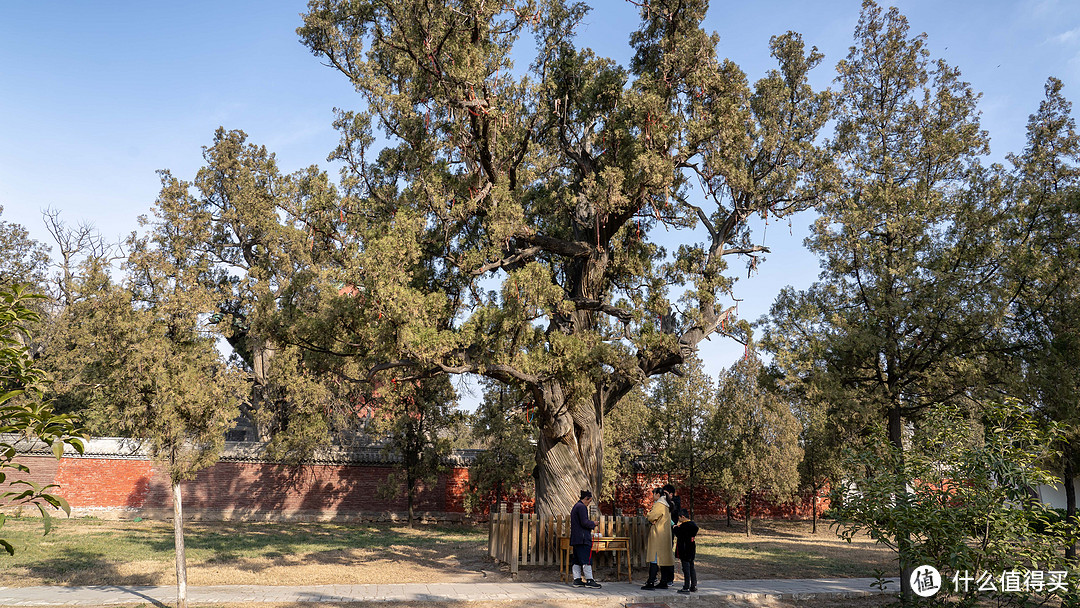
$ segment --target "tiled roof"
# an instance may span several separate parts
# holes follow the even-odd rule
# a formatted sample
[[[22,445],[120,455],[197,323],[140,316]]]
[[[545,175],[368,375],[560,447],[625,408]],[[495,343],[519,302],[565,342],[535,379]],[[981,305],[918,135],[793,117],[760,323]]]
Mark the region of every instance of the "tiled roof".
[[[151,458],[148,443],[144,440],[125,438],[110,438],[96,437],[85,442],[85,452],[81,455],[69,445],[65,447],[64,457],[81,458],[145,460]],[[367,464],[376,465],[401,463],[401,455],[390,453],[380,447],[368,447],[360,448],[332,446],[318,451],[303,463],[307,464]],[[280,462],[266,455],[267,444],[263,442],[226,442],[220,461],[225,462]],[[42,442],[8,435],[5,440],[15,442],[17,451],[22,454],[47,456],[53,453],[51,447]],[[445,464],[456,466],[468,466],[482,450],[472,449],[452,450],[445,460]]]

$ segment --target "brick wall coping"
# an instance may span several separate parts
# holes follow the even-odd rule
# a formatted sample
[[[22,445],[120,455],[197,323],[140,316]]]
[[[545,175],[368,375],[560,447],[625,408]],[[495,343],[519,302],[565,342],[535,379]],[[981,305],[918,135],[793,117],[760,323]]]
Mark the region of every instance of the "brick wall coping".
[[[93,437],[84,442],[85,452],[81,455],[70,446],[65,446],[64,456],[74,458],[146,460],[151,459],[148,441],[139,439],[108,437]],[[368,464],[375,465],[400,463],[403,459],[398,455],[388,453],[378,447],[356,448],[333,446],[319,450],[303,464]],[[220,461],[231,462],[271,463],[280,461],[266,455],[267,442],[236,442],[226,441]],[[43,442],[9,434],[0,434],[4,440],[15,444],[17,453],[36,456],[47,456],[53,453],[50,447]],[[483,449],[454,449],[445,460],[445,464],[453,466],[468,466]]]

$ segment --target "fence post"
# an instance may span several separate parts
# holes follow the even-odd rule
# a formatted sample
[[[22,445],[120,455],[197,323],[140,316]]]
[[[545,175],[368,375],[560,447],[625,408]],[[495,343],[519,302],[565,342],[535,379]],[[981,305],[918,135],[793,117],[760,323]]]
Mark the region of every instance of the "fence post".
[[[509,532],[510,526],[509,515],[507,512],[507,503],[504,501],[499,504],[500,523],[499,530],[498,557],[500,561],[508,562]]]
[[[515,578],[519,568],[520,534],[521,512],[521,505],[518,501],[513,504],[513,511],[511,520],[510,541],[510,565],[511,577]]]
[[[489,506],[489,557],[495,557],[495,541],[497,510],[497,505],[493,504]]]

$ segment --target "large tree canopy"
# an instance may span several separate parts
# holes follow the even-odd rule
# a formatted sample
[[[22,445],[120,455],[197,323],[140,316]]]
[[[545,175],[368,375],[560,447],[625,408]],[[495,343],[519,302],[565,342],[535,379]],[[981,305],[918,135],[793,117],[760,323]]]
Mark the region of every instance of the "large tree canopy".
[[[641,26],[629,37],[633,57],[627,68],[577,45],[576,28],[590,9],[558,0],[515,3],[463,0],[435,3],[424,0],[312,0],[299,33],[306,46],[350,79],[365,103],[363,111],[338,113],[342,142],[335,156],[345,163],[341,207],[311,222],[312,246],[337,249],[340,281],[352,287],[332,301],[298,289],[285,300],[295,341],[318,322],[324,342],[310,345],[364,363],[366,380],[386,382],[384,374],[405,378],[452,373],[477,374],[515,386],[535,403],[541,430],[537,455],[538,511],[567,512],[580,488],[600,488],[603,416],[644,379],[676,369],[708,336],[722,332],[732,313],[726,257],[743,254],[753,266],[767,249],[754,241],[746,222],[754,215],[779,218],[807,207],[817,196],[814,176],[826,163],[814,141],[829,112],[829,96],[807,86],[807,74],[822,58],[793,32],[773,38],[770,45],[779,67],[751,86],[738,66],[716,55],[718,36],[700,29],[708,4],[702,0],[659,0],[640,5]],[[535,37],[535,52],[526,71],[512,63],[514,44],[523,34]],[[677,244],[670,252],[657,241]]]
[[[30,238],[27,229],[21,225],[0,220],[0,287],[9,289],[16,285],[29,284],[39,290],[44,290],[49,261],[48,248],[40,243]],[[0,206],[0,216],[4,208]]]
[[[1060,474],[1066,497],[1066,509],[1070,518],[1076,516],[1076,498],[1074,482],[1080,471],[1080,317],[1080,244],[1076,227],[1080,208],[1080,137],[1076,132],[1070,104],[1062,95],[1062,81],[1050,77],[1045,86],[1045,98],[1029,120],[1027,144],[1022,154],[1010,157],[1013,168],[1010,192],[1016,203],[1014,242],[1018,243],[1017,254],[1010,259],[1011,279],[1018,294],[1012,313],[1016,335],[1023,347],[1023,387],[1019,393],[1038,406],[1040,415],[1063,424],[1060,437],[1061,460],[1052,467]],[[1070,557],[1075,557],[1075,546],[1066,548]]]
[[[972,391],[994,381],[989,375],[1008,294],[1002,288],[1002,259],[1006,253],[1004,207],[998,180],[977,161],[988,149],[987,135],[979,126],[976,95],[954,67],[930,59],[923,35],[911,35],[906,19],[895,9],[886,11],[866,0],[849,57],[838,65],[839,90],[836,133],[832,145],[839,169],[836,193],[823,206],[806,245],[822,258],[822,279],[805,292],[783,291],[776,301],[765,342],[777,355],[777,362],[794,378],[813,384],[808,396],[834,404],[861,429],[876,421],[887,424],[889,440],[900,450],[903,424],[932,404],[971,397]]]
[[[337,194],[324,173],[313,167],[291,174],[282,174],[273,155],[263,147],[248,143],[245,133],[218,128],[212,145],[203,149],[204,164],[192,181],[180,180],[167,171],[161,172],[162,190],[155,207],[157,240],[163,252],[195,256],[206,262],[191,280],[208,294],[214,314],[209,320],[230,344],[234,357],[251,379],[251,392],[242,407],[244,415],[255,423],[260,438],[272,440],[272,451],[293,457],[307,453],[329,439],[334,403],[349,401],[332,399],[327,383],[311,372],[324,370],[312,357],[304,358],[296,347],[275,342],[274,317],[287,290],[309,285],[322,268],[334,265],[325,259],[327,248],[313,248],[302,217],[316,216],[336,207]]]

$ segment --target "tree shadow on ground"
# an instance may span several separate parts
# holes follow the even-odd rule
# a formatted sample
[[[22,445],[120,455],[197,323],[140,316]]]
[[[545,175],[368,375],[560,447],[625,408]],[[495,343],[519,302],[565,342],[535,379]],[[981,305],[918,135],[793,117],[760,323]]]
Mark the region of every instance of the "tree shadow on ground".
[[[355,549],[379,550],[389,546],[456,548],[482,544],[483,540],[475,528],[460,528],[463,538],[449,540],[426,534],[423,527],[411,531],[397,526],[358,524],[297,523],[289,525],[242,522],[236,523],[187,523],[185,534],[185,544],[192,556],[211,554],[205,558],[208,562],[223,563],[259,557],[273,559],[320,553],[333,554]],[[153,551],[165,552],[173,549],[173,538],[147,536],[142,539]],[[439,533],[457,533],[459,529],[451,527],[439,527]]]
[[[394,564],[413,569],[419,568],[446,574],[476,575],[485,569],[489,572],[495,572],[499,567],[488,559],[478,543],[466,544],[460,543],[430,542],[425,546],[391,545],[374,548],[343,548],[295,554],[266,553],[257,558],[240,558],[231,560],[228,565],[239,570],[254,573],[273,568],[313,565],[348,567],[372,567],[379,564],[391,569]]]
[[[806,533],[785,529],[785,526],[766,520],[756,520],[752,522],[750,539],[757,537],[773,537],[799,539],[805,539],[809,537]],[[734,522],[729,528],[724,520],[713,522],[699,523],[702,529],[717,533],[738,535],[745,533],[745,522],[740,521]],[[824,527],[819,521],[819,531]]]
[[[20,565],[30,576],[40,579],[45,585],[83,586],[107,585],[120,586],[146,586],[164,584],[157,573],[121,573],[113,559],[103,552],[74,549],[66,552],[63,556],[27,562]]]

